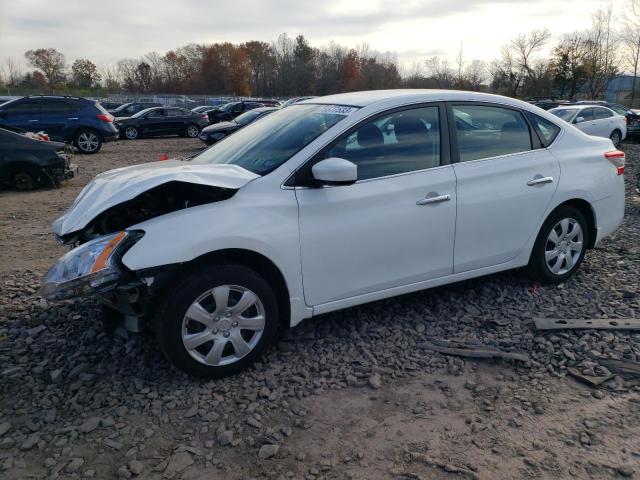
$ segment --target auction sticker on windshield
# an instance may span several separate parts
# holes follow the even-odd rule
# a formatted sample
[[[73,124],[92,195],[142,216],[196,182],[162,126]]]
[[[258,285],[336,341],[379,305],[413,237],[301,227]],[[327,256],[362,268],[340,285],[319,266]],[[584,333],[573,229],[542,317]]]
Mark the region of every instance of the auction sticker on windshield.
[[[359,108],[353,107],[333,105],[322,106],[318,111],[320,113],[325,113],[342,115],[346,116],[356,111]]]

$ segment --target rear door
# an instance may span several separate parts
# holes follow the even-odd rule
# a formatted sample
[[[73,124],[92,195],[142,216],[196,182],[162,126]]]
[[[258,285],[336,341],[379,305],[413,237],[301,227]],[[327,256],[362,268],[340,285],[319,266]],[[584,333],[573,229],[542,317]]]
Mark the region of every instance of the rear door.
[[[82,107],[72,100],[60,99],[43,99],[41,105],[41,113],[39,119],[39,124],[42,130],[49,134],[52,140],[64,141],[67,128],[72,132],[78,124],[79,120],[78,112]]]
[[[453,151],[455,173],[457,180],[457,213],[454,258],[454,272],[458,273],[497,265],[508,262],[520,254],[530,238],[537,234],[537,229],[557,187],[560,173],[558,161],[542,146],[536,133],[532,131],[522,112],[514,108],[492,104],[452,103],[449,107],[450,128],[455,140]]]
[[[616,127],[614,119],[614,115],[612,111],[606,108],[598,107],[594,107],[594,116],[598,133],[593,135],[595,135],[608,138]]]
[[[165,125],[167,134],[181,134],[184,132],[187,121],[188,116],[187,111],[179,108],[167,108],[166,111]]]
[[[41,130],[40,125],[41,106],[38,98],[25,98],[7,105],[0,113],[0,124],[4,123],[10,126],[16,127],[25,130],[35,132]]]

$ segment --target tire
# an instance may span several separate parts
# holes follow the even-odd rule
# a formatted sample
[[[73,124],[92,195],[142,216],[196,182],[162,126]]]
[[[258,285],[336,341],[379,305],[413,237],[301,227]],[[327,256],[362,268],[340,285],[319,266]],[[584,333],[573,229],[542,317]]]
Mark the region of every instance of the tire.
[[[180,369],[190,375],[207,379],[221,378],[240,372],[258,360],[272,342],[277,332],[279,323],[279,311],[275,292],[261,276],[249,268],[234,264],[205,264],[189,273],[177,283],[176,290],[164,295],[167,300],[159,307],[157,330],[158,340],[166,357]],[[237,310],[241,298],[244,302],[241,310]],[[250,304],[252,293],[257,301]],[[189,349],[185,341],[191,340]],[[243,330],[242,325],[249,328]]]
[[[123,135],[125,139],[130,140],[134,140],[140,138],[140,131],[134,126],[128,126],[124,128],[124,133]]]
[[[20,171],[13,174],[13,184],[16,189],[22,191],[27,191],[35,189],[40,183],[39,177],[35,176],[33,172],[24,170],[26,171]]]
[[[189,138],[197,138],[200,132],[200,130],[198,126],[194,124],[191,124],[186,127],[185,132],[185,136]]]
[[[531,276],[542,283],[551,284],[558,284],[564,282],[575,274],[583,260],[589,243],[589,233],[587,221],[584,216],[578,209],[568,206],[563,206],[554,211],[544,223],[535,242],[527,270]],[[580,249],[576,251],[579,243]]]
[[[619,146],[622,140],[622,134],[620,130],[616,129],[611,134],[610,138],[612,141],[615,147]]]
[[[100,150],[103,142],[101,136],[95,131],[91,129],[81,129],[74,135],[74,145],[82,154],[95,154]]]

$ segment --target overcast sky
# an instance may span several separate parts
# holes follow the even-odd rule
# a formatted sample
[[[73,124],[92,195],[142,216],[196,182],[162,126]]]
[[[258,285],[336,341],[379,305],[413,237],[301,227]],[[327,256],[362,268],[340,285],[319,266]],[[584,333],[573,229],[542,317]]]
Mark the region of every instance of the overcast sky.
[[[113,64],[122,58],[135,58],[154,50],[161,53],[189,43],[240,42],[251,40],[274,41],[282,31],[292,36],[303,33],[315,47],[333,40],[345,46],[356,46],[366,41],[372,50],[396,52],[401,65],[407,65],[433,55],[443,56],[453,61],[462,43],[466,59],[490,60],[497,55],[501,45],[517,34],[544,27],[549,29],[557,40],[564,33],[587,28],[590,22],[590,13],[606,3],[594,0],[355,0],[345,1],[323,0],[149,0],[0,0],[0,61],[3,66],[7,56],[24,64],[24,52],[30,49],[52,47],[64,53],[69,64],[76,58],[88,58],[99,64]],[[620,5],[623,0],[613,0],[613,4]]]

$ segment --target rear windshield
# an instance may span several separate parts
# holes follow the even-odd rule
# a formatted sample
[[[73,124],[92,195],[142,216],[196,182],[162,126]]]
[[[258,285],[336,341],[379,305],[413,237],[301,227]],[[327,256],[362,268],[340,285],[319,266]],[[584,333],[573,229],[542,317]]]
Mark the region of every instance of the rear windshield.
[[[288,108],[276,111],[258,122],[252,123],[192,159],[193,163],[214,164],[233,164],[260,175],[264,175],[277,168],[327,130],[345,118],[358,108],[330,105],[303,104],[305,105],[293,105]]]

